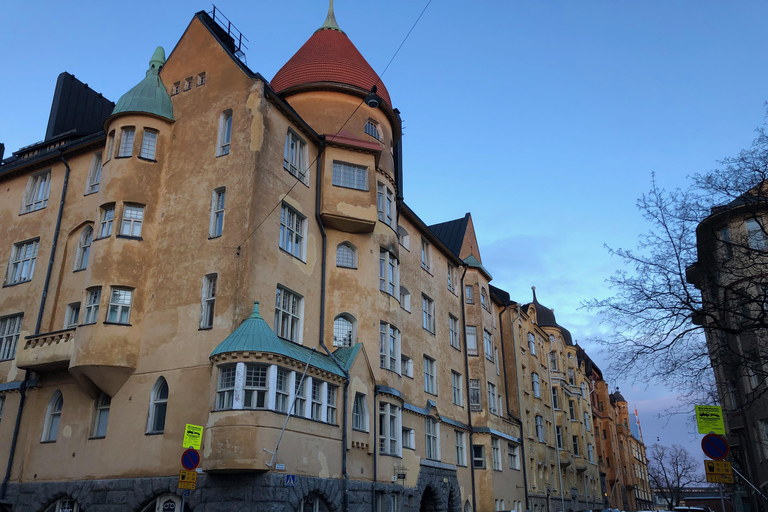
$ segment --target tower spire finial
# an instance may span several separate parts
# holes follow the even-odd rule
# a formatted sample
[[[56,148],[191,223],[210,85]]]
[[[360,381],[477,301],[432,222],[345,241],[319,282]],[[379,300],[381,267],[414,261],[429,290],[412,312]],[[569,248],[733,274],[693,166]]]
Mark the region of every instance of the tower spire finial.
[[[328,13],[324,23],[317,31],[327,29],[335,30],[344,33],[340,28],[335,18],[333,7],[333,0],[330,0]]]

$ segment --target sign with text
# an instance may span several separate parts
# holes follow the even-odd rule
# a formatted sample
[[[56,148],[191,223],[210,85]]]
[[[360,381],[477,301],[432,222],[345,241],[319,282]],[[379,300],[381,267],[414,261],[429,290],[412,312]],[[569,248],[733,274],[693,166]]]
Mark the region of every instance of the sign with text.
[[[200,450],[201,448],[202,435],[203,431],[203,426],[194,425],[186,424],[185,429],[183,443],[183,448],[192,448],[196,450]]]
[[[726,461],[705,461],[705,469],[707,480],[707,482],[714,483],[734,483],[731,463]]]
[[[183,470],[180,471],[178,488],[181,489],[188,489],[193,490],[196,488],[197,476],[197,471],[189,471]]]
[[[708,406],[696,405],[695,407],[696,417],[698,429],[698,433],[703,434],[715,433],[716,434],[724,435],[725,433],[722,410],[720,406]]]

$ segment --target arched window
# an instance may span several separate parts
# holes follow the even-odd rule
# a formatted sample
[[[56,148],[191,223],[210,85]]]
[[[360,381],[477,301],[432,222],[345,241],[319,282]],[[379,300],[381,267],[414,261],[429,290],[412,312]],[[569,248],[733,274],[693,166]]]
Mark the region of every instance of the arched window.
[[[355,344],[356,336],[356,321],[354,317],[346,313],[344,313],[337,316],[334,320],[333,342],[333,346],[342,347],[350,347]]]
[[[409,250],[410,238],[408,233],[402,226],[398,226],[397,231],[399,242],[405,249]]]
[[[93,228],[90,226],[86,226],[83,230],[79,242],[75,266],[75,270],[84,270],[87,266],[90,248],[93,237]]]
[[[79,512],[80,510],[78,503],[75,500],[67,498],[59,498],[56,502],[52,504],[47,508],[45,512]]]
[[[464,508],[464,512],[472,512],[472,508],[470,503],[468,499],[465,503]]]
[[[147,433],[163,433],[165,424],[168,396],[169,392],[167,382],[163,377],[159,377],[153,387],[151,395]]]
[[[57,390],[50,399],[46,414],[42,440],[44,442],[52,442],[56,441],[63,407],[63,397],[60,391]]]
[[[403,309],[410,312],[411,310],[410,292],[404,287],[400,285],[400,304]]]
[[[357,268],[356,255],[357,252],[355,246],[348,242],[343,242],[337,246],[336,263],[338,267],[351,268]]]
[[[95,404],[95,410],[94,419],[91,438],[101,438],[106,436],[111,401],[111,397],[105,393],[102,392]]]
[[[166,494],[151,500],[140,512],[155,512],[159,510],[162,511],[181,511],[181,498],[177,496],[169,494]]]

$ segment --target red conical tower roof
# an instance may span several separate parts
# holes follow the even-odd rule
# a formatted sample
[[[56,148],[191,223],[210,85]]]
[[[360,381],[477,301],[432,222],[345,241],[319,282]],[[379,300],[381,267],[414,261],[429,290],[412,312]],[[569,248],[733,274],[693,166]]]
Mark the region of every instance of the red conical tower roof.
[[[319,86],[335,84],[357,88],[367,95],[375,84],[378,89],[376,93],[391,106],[391,101],[388,91],[378,76],[343,31],[339,29],[336,23],[331,2],[331,6],[326,21],[276,74],[271,82],[272,87],[278,94],[300,86]]]

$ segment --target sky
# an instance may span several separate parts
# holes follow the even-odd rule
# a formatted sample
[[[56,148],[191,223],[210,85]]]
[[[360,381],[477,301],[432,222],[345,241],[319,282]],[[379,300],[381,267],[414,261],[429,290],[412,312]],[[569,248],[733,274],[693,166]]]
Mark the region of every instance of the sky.
[[[335,0],[336,21],[380,75],[404,121],[404,191],[406,203],[428,224],[452,220],[471,212],[484,264],[494,276],[493,284],[507,291],[516,302],[530,302],[532,285],[541,303],[554,309],[559,323],[567,328],[601,368],[607,368],[610,357],[589,341],[606,331],[596,314],[581,308],[582,301],[611,295],[604,280],[623,265],[604,246],[634,248],[639,234],[648,229],[636,207],[636,199],[650,188],[651,172],[665,189],[686,185],[687,176],[714,168],[718,161],[748,146],[765,117],[768,41],[763,33],[768,3],[761,1],[720,2],[704,0],[476,1],[433,0],[388,68],[388,64],[429,0]],[[9,2],[0,19],[0,59],[4,65],[0,85],[0,141],[6,145],[6,154],[43,139],[57,75],[66,70],[114,102],[144,76],[149,59],[158,44],[169,54],[197,10],[211,11],[210,3],[138,1],[127,2]],[[216,5],[248,39],[247,65],[269,80],[325,20],[327,0],[294,0],[288,10],[284,2],[220,0]],[[703,461],[691,415],[658,417],[677,402],[677,391],[625,377],[612,382],[639,413],[646,444],[681,444]]]

